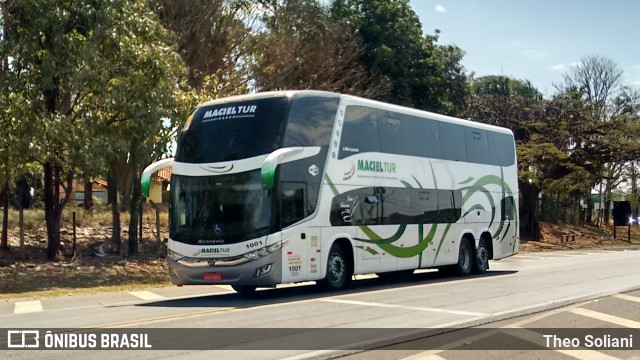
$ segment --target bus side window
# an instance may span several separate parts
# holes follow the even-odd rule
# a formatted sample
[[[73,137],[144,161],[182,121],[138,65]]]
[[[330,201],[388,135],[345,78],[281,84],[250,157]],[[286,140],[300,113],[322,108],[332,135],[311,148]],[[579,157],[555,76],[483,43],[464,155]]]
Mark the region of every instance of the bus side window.
[[[369,152],[376,152],[380,151],[378,133],[378,114],[376,109],[359,106],[348,106],[346,110],[345,119],[343,127],[338,158],[342,159],[355,154]]]
[[[284,228],[301,220],[306,216],[305,208],[306,208],[305,192],[306,184],[304,183],[282,182],[281,199],[281,228]]]
[[[437,223],[438,205],[438,190],[420,189],[411,189],[412,195],[412,206],[415,207],[416,214],[416,218],[415,222],[419,224],[428,224]]]
[[[467,161],[466,152],[464,127],[460,125],[443,122],[438,122],[438,132],[440,148],[440,154],[442,159],[446,160],[466,162]]]
[[[502,220],[514,220],[514,215],[513,206],[514,202],[512,196],[508,196],[508,197],[503,198],[501,202],[502,214]]]
[[[438,223],[454,223],[460,219],[461,215],[462,196],[460,190],[438,190]]]
[[[465,135],[466,157],[467,162],[482,164],[490,164],[489,148],[487,142],[487,136],[485,130],[468,127],[464,127]]]

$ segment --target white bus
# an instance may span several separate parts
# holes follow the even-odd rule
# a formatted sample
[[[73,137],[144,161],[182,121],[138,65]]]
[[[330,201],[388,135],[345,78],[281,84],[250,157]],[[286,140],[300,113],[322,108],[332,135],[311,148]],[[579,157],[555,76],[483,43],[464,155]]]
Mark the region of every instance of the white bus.
[[[251,294],[258,287],[272,287],[277,284],[316,281],[328,289],[342,289],[358,274],[374,273],[391,279],[424,268],[452,270],[462,275],[485,272],[490,261],[510,256],[518,251],[518,197],[516,157],[513,134],[507,129],[346,95],[315,91],[261,93],[220,99],[199,105],[188,118],[179,136],[175,157],[149,166],[143,174],[143,190],[148,189],[149,175],[161,167],[172,166],[168,256],[170,279],[175,284],[228,284],[243,295]]]

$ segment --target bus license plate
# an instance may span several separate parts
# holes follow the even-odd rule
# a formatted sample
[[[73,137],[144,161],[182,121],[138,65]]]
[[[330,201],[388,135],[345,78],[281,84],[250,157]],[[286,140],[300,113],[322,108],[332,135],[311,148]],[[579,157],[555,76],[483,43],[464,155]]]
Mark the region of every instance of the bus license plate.
[[[217,272],[213,272],[215,273],[204,273],[203,275],[203,279],[207,281],[221,281],[222,279],[222,274]]]

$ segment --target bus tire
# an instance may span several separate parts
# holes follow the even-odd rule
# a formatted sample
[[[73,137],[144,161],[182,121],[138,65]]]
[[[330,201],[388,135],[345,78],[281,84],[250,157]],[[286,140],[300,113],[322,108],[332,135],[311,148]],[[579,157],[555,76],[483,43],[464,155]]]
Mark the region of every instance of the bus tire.
[[[235,290],[241,297],[246,298],[251,298],[255,294],[257,286],[243,285],[232,285],[233,290]]]
[[[333,244],[330,249],[327,264],[327,269],[325,278],[319,281],[319,285],[326,290],[333,291],[342,289],[348,286],[351,280],[352,275],[351,267],[343,249],[339,244]]]
[[[461,240],[458,257],[458,261],[456,265],[454,265],[455,273],[461,276],[466,276],[470,274],[472,270],[474,261],[473,253],[474,253],[468,239],[466,237]]]
[[[475,261],[473,261],[473,273],[480,274],[484,274],[489,267],[489,250],[487,246],[486,242],[484,238],[480,238],[479,241],[478,246],[474,254]]]

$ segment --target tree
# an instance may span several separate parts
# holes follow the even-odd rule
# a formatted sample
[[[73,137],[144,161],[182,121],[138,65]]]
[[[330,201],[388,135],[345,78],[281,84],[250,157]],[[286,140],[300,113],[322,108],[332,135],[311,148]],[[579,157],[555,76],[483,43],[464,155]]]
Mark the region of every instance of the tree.
[[[390,85],[390,90],[376,99],[416,108],[452,114],[458,114],[466,104],[468,96],[468,86],[464,69],[460,62],[464,53],[456,46],[441,46],[437,44],[438,34],[423,36],[420,20],[410,6],[408,0],[388,0],[376,1],[354,0],[337,0],[332,3],[331,11],[333,20],[350,24],[354,32],[361,37],[364,48],[360,61],[368,72],[369,76]]]
[[[108,55],[96,61],[97,75],[106,86],[95,91],[87,100],[87,116],[92,122],[92,136],[100,139],[99,147],[103,150],[102,172],[108,173],[114,230],[113,240],[119,252],[121,244],[119,226],[118,188],[119,179],[126,178],[130,187],[125,192],[132,195],[128,202],[130,217],[127,255],[137,254],[137,230],[141,199],[140,180],[141,168],[146,164],[168,153],[167,146],[180,119],[187,110],[183,95],[183,63],[171,46],[173,39],[157,20],[150,8],[142,1],[124,3],[115,18],[124,28],[117,37],[99,45]],[[126,167],[119,167],[119,161],[123,161]]]
[[[198,91],[206,91],[227,95],[235,93],[238,88],[246,89],[246,84],[249,79],[248,73],[252,28],[258,20],[259,16],[255,2],[247,0],[199,0],[186,2],[173,0],[154,0],[149,3],[163,25],[175,35],[178,52],[186,65],[189,86]]]
[[[364,68],[358,61],[363,51],[359,37],[355,36],[345,25],[331,20],[327,9],[314,0],[293,0],[282,2],[271,2],[263,16],[264,27],[254,35],[253,57],[255,60],[251,67],[251,77],[256,80],[254,86],[258,91],[311,89],[340,92],[369,97],[374,97],[384,92],[388,86],[377,82],[369,77]]]
[[[60,240],[60,215],[69,198],[73,175],[91,164],[97,163],[93,170],[103,167],[105,154],[111,154],[108,138],[96,135],[96,130],[104,119],[111,119],[115,122],[133,121],[136,125],[118,135],[126,134],[133,144],[142,144],[148,139],[154,139],[165,108],[154,107],[159,102],[172,98],[173,92],[166,92],[156,84],[176,83],[176,79],[163,70],[172,59],[170,48],[164,43],[152,42],[158,38],[147,34],[155,34],[159,28],[146,3],[141,0],[131,2],[123,0],[100,2],[85,0],[71,2],[22,0],[8,0],[3,2],[3,16],[8,37],[6,52],[12,59],[10,70],[23,81],[15,90],[29,106],[24,118],[32,132],[24,141],[32,146],[29,151],[43,167],[45,215],[48,239],[47,257],[52,260],[56,259]],[[106,98],[105,89],[119,89],[118,93],[123,100],[126,92],[127,116],[113,116],[112,109],[104,105],[125,106],[123,102],[113,103],[114,98]]]
[[[605,195],[604,221],[608,223],[609,215],[609,203],[611,191],[618,185],[625,168],[629,166],[630,161],[637,159],[636,143],[627,140],[631,134],[627,125],[628,121],[617,112],[621,107],[633,105],[624,105],[624,88],[621,81],[623,72],[614,61],[600,56],[589,56],[584,58],[575,66],[563,75],[563,82],[556,86],[560,95],[567,94],[572,94],[581,101],[588,120],[582,124],[577,133],[581,135],[573,137],[572,156],[588,165],[590,171],[593,175],[593,186],[599,185],[601,194]]]
[[[36,128],[29,121],[28,101],[24,93],[19,91],[21,84],[29,79],[24,73],[13,71],[15,60],[11,60],[10,44],[11,40],[11,23],[9,17],[9,13],[11,9],[11,2],[0,1],[0,69],[0,122],[3,127],[0,133],[0,196],[2,203],[0,204],[3,208],[3,216],[2,233],[0,239],[0,248],[8,249],[8,211],[10,203],[10,197],[11,187],[16,177],[26,168],[28,164],[36,159],[30,155],[33,143],[29,142]]]

